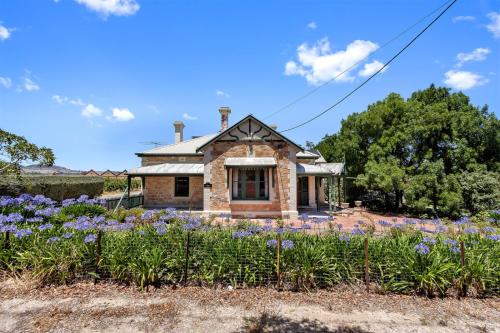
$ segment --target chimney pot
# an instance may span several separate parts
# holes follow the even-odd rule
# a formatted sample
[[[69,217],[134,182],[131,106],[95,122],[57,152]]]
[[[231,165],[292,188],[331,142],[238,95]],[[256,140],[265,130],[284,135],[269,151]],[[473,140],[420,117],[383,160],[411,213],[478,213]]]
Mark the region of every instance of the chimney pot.
[[[229,114],[231,113],[231,109],[228,107],[221,107],[220,106],[219,111],[221,115],[221,132],[227,129],[228,127]]]
[[[183,141],[183,129],[185,126],[183,122],[181,121],[174,121],[173,126],[174,124],[175,134],[175,143],[179,143]]]

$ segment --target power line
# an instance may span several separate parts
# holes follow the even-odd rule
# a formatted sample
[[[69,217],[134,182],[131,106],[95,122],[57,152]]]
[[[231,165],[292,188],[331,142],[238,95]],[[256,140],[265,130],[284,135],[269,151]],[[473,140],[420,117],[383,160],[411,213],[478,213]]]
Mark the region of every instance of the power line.
[[[287,109],[300,101],[313,94],[320,89],[325,86],[329,84],[344,74],[348,72],[364,61],[395,41],[400,38],[415,27],[439,10],[452,0],[448,0],[414,23],[386,42],[379,48],[373,52],[369,54],[343,71],[320,85],[310,90],[310,91],[299,97],[263,118],[261,119],[265,120]]]
[[[459,0],[453,0],[448,6],[421,31],[408,43],[378,70],[359,85],[354,89],[347,94],[338,101],[312,118],[297,125],[280,132],[285,132],[290,131],[305,125],[313,121],[334,108],[340,104],[357,91],[367,83],[374,77],[382,71],[400,55],[408,48],[426,31],[442,16]]]

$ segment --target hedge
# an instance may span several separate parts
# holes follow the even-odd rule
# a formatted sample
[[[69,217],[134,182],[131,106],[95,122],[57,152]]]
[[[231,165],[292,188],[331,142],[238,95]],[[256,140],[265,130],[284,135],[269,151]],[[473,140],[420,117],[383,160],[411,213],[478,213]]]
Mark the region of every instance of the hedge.
[[[103,193],[104,179],[100,177],[65,175],[24,175],[20,178],[13,176],[4,176],[0,177],[0,196],[3,195],[17,196],[23,193],[28,193],[33,195],[42,194],[55,200],[61,201],[67,198],[75,198],[85,194],[92,198]]]
[[[127,187],[127,179],[125,178],[106,178],[104,184],[104,191],[107,192],[112,192],[119,191],[124,192]],[[131,179],[131,190],[135,190],[140,189],[141,184],[141,180],[139,179]]]

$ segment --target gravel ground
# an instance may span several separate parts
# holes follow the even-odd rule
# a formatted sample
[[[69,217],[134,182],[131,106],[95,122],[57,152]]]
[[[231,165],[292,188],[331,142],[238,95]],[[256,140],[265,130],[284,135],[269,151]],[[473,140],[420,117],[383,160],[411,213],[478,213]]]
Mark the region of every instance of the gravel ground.
[[[152,289],[148,292],[138,291],[135,287],[121,286],[105,283],[100,284],[80,283],[68,286],[35,288],[25,281],[21,282],[10,279],[0,282],[0,332],[228,332],[344,332],[355,333],[380,332],[500,332],[500,298],[477,299],[473,298],[459,299],[455,298],[433,299],[412,296],[368,294],[360,290],[345,287],[330,291],[319,291],[308,293],[280,292],[270,289],[227,290],[189,287]]]

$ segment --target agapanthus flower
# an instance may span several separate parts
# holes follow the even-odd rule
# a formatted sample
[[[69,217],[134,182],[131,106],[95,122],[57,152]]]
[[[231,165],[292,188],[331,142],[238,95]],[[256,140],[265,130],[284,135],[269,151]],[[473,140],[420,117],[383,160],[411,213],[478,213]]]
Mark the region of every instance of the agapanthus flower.
[[[270,225],[264,225],[262,228],[263,231],[266,232],[270,232],[272,230],[272,226]]]
[[[486,235],[485,237],[490,240],[496,241],[500,241],[500,234],[492,234],[490,235]]]
[[[378,223],[380,225],[383,227],[390,227],[392,224],[390,222],[383,220],[379,220]]]
[[[265,224],[270,225],[273,223],[273,219],[269,218],[266,218],[265,220]]]
[[[84,239],[84,243],[95,243],[96,239],[97,241],[97,236],[94,234],[89,234],[87,235],[86,235]]]
[[[443,233],[447,231],[448,229],[448,227],[444,225],[440,225],[436,227],[436,233]]]
[[[356,227],[352,229],[351,232],[352,235],[364,235],[365,233],[366,232],[358,227]]]
[[[20,213],[14,212],[16,213],[11,213],[5,218],[5,222],[10,223],[16,223],[20,222],[24,220],[24,218]]]
[[[460,225],[458,226],[464,225],[470,223],[470,218],[467,216],[462,216],[461,218],[454,222],[452,222],[456,225]]]
[[[13,224],[8,224],[6,225],[0,224],[0,232],[16,232],[18,230],[17,225]]]
[[[348,234],[344,233],[343,233],[339,236],[339,240],[346,242],[349,242],[350,240],[350,236]]]
[[[277,247],[278,242],[277,241],[276,239],[270,239],[272,240],[268,240],[266,243],[266,246],[269,247],[275,247],[273,248]]]
[[[39,226],[38,227],[39,230],[42,231],[47,230],[52,228],[54,226],[50,223],[46,223],[48,224],[43,224]]]
[[[137,233],[142,236],[145,235],[145,231],[143,230],[138,230]]]
[[[31,223],[39,223],[44,221],[43,217],[37,216],[39,217],[34,217],[28,218],[27,217],[26,222]]]
[[[20,239],[24,237],[28,236],[32,234],[32,230],[30,229],[20,229],[15,232],[15,236]]]
[[[304,213],[302,214],[301,214],[300,218],[304,223],[309,220],[309,218],[308,214]]]
[[[73,237],[73,233],[66,233],[62,235],[62,238],[69,239]]]
[[[458,246],[458,241],[451,239],[445,239],[443,242],[444,244],[454,246]]]
[[[302,229],[307,230],[307,229],[311,229],[312,228],[310,224],[306,223],[302,225]]]
[[[490,226],[486,226],[482,228],[482,231],[485,233],[492,233],[496,232],[496,228]]]
[[[48,207],[40,209],[36,211],[35,212],[35,216],[37,216],[50,217],[59,213],[60,212],[60,208]]]
[[[68,199],[64,199],[61,204],[62,207],[66,207],[76,204],[76,200],[72,198]]]
[[[479,232],[476,228],[465,228],[464,231],[464,233],[469,234],[475,234]]]
[[[240,239],[251,236],[252,234],[252,232],[248,230],[244,230],[240,231],[237,231],[233,232],[232,237],[234,239]]]
[[[154,211],[150,210],[148,210],[144,212],[141,216],[142,219],[145,220],[151,219],[154,215]]]
[[[403,223],[406,225],[415,225],[416,223],[416,221],[414,220],[405,218]]]
[[[430,250],[428,246],[424,243],[420,243],[415,246],[415,248],[416,252],[421,255],[425,254],[429,254],[430,252]]]
[[[135,221],[136,220],[136,216],[132,215],[125,217],[124,221],[127,223],[131,223]]]
[[[461,251],[459,247],[457,246],[451,246],[450,249],[450,251],[456,254],[459,254]]]
[[[291,240],[282,240],[281,245],[282,249],[286,250],[288,249],[292,249],[294,246],[294,242]]]
[[[48,245],[49,244],[56,242],[60,240],[60,238],[56,236],[52,237],[50,237],[47,241]]]
[[[424,237],[422,241],[424,243],[428,244],[432,244],[432,245],[436,244],[436,239],[431,237]]]
[[[32,212],[36,210],[36,206],[30,203],[30,204],[27,205],[22,208],[26,211]]]

